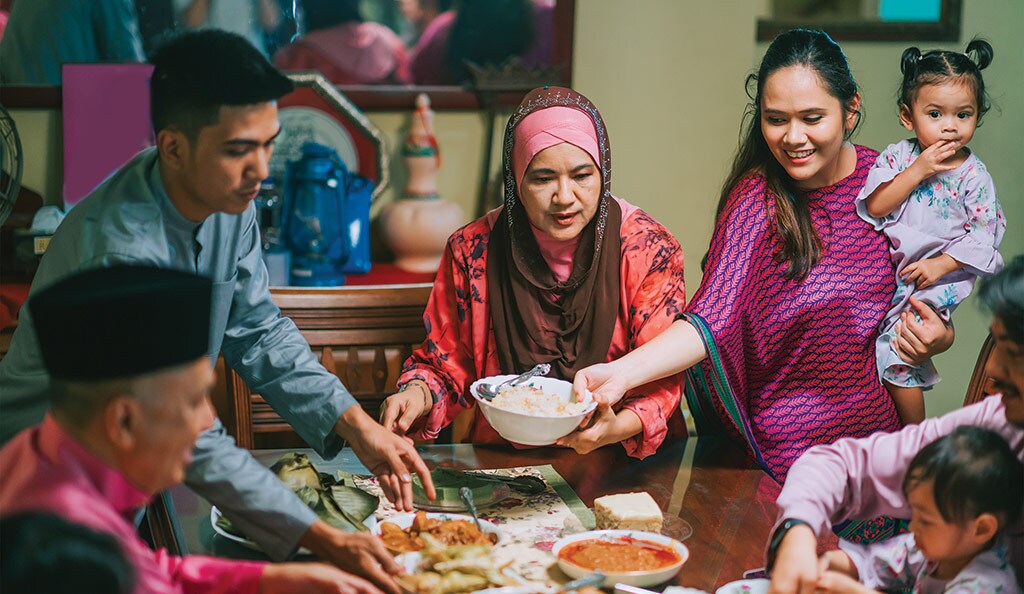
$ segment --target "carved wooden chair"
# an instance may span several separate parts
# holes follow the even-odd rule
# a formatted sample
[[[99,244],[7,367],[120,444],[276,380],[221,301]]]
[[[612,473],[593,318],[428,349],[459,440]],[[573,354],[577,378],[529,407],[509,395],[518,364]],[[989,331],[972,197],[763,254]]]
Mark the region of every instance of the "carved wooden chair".
[[[338,376],[371,417],[377,418],[382,400],[393,392],[403,363],[426,338],[422,316],[431,290],[431,284],[413,284],[322,289],[274,288],[270,293],[284,314],[293,320],[325,368]],[[222,358],[217,369],[223,369],[224,389],[214,391],[214,402],[221,419],[240,447],[249,449],[283,447],[303,447],[307,446],[260,395],[252,393],[238,374],[224,364]]]
[[[986,338],[981,349],[970,381],[968,386],[963,406],[966,406],[978,402],[994,392],[992,384],[989,377],[985,374],[985,368],[994,348],[994,340],[990,333]]]

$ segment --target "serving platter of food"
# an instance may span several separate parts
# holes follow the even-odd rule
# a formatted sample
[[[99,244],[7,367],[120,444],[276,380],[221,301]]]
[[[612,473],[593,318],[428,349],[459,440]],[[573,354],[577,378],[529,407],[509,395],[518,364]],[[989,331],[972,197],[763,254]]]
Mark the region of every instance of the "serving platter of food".
[[[269,469],[327,524],[347,532],[370,531],[376,524],[374,513],[380,505],[380,497],[355,486],[351,475],[331,475],[320,472],[304,453],[292,452],[283,456]],[[212,506],[209,520],[216,534],[253,550],[262,550],[256,542],[250,539],[228,519],[217,506]],[[304,549],[300,549],[299,553],[309,553]]]
[[[445,547],[428,537],[427,546],[423,551],[406,553],[395,558],[407,572],[396,576],[396,581],[408,594],[460,594],[479,591],[495,587],[515,586],[522,584],[522,579],[510,570],[510,562],[500,563],[491,556],[491,547],[480,545],[466,545]]]
[[[224,538],[252,550],[259,551],[263,551],[259,544],[243,535],[238,529],[234,527],[220,509],[216,506],[211,506],[210,521],[215,533]],[[374,531],[379,523],[371,513],[362,523],[364,529],[368,531]],[[313,554],[307,549],[301,546],[297,552],[302,555],[308,555]]]
[[[431,477],[434,484],[437,496],[435,500],[428,500],[424,491],[419,476],[413,475],[413,504],[418,509],[439,512],[457,512],[468,511],[468,507],[460,494],[461,487],[469,488],[476,509],[482,509],[496,504],[511,496],[511,488],[508,484],[451,468],[440,467],[431,471]]]
[[[728,583],[722,586],[716,590],[715,594],[767,594],[770,584],[770,580],[762,578],[744,579]]]
[[[398,554],[422,551],[430,545],[437,547],[466,546],[472,545],[490,547],[501,542],[504,536],[501,530],[493,524],[482,519],[478,529],[473,517],[453,514],[418,511],[413,514],[399,514],[377,523],[371,531],[380,537],[389,551]]]

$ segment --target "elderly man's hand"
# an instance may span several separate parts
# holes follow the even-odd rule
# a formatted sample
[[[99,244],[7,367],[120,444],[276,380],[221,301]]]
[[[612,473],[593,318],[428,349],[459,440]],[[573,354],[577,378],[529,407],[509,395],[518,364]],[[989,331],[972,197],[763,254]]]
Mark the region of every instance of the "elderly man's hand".
[[[363,579],[344,572],[334,567],[320,563],[271,563],[266,566],[260,581],[259,594],[382,594],[382,591]]]
[[[407,437],[396,435],[372,419],[359,406],[352,406],[343,413],[336,426],[337,433],[346,439],[360,460],[379,480],[380,485],[386,497],[393,502],[399,511],[411,511],[413,507],[413,498],[410,468],[419,475],[427,497],[432,500],[437,497],[429,470],[415,449],[412,440]]]
[[[385,548],[381,540],[370,534],[357,534],[347,533],[318,520],[310,528],[298,543],[313,552],[318,558],[351,573],[371,581],[379,588],[389,594],[400,594],[401,590],[391,576],[403,570]]]
[[[909,302],[914,311],[904,311],[897,325],[897,334],[891,345],[901,359],[911,365],[920,365],[928,359],[949,349],[955,338],[952,324],[947,325],[935,310],[915,297],[911,297]]]
[[[819,561],[816,554],[817,540],[812,528],[805,525],[795,525],[787,531],[776,552],[775,562],[771,572],[771,581],[768,594],[813,594],[819,579]]]

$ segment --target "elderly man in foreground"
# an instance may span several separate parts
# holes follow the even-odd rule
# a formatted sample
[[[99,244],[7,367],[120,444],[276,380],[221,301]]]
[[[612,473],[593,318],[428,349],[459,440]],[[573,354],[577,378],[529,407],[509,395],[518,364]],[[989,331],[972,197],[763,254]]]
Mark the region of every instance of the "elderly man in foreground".
[[[1024,460],[1024,256],[1019,256],[1000,273],[983,284],[980,293],[981,302],[992,312],[991,332],[996,345],[984,370],[999,392],[981,402],[888,434],[883,433],[860,439],[844,439],[830,445],[811,448],[792,467],[778,500],[780,515],[768,547],[769,568],[773,570],[770,594],[809,594],[814,591],[818,579],[819,565],[816,555],[816,536],[828,530],[831,524],[883,515],[908,518],[910,510],[901,488],[909,462],[922,447],[964,425],[975,425],[993,430],[1003,436],[1020,459]],[[1020,585],[1024,576],[1024,520],[1018,520],[1007,532],[1011,561]]]
[[[207,352],[210,323],[211,281],[196,275],[150,267],[116,265],[73,275],[36,294],[31,301],[42,360],[52,379],[50,411],[39,425],[24,430],[0,450],[0,514],[45,510],[114,537],[135,573],[134,593],[184,593],[225,592],[380,593],[372,584],[329,565],[314,563],[265,564],[197,556],[177,557],[151,549],[137,536],[131,518],[155,493],[182,481],[199,434],[213,425],[214,413],[208,395],[215,379]]]

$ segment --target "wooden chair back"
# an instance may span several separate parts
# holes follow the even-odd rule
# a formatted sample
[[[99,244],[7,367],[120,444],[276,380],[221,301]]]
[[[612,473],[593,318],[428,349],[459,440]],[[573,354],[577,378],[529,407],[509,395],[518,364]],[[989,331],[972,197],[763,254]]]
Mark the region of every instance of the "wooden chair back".
[[[994,340],[990,333],[986,338],[981,349],[970,381],[965,395],[964,406],[976,403],[993,393],[993,387],[989,377],[985,374],[985,368],[994,348]]]
[[[2,360],[9,350],[14,331],[17,327],[18,322],[16,320],[0,330],[0,360]]]
[[[282,312],[293,320],[325,368],[337,376],[372,418],[377,418],[382,400],[394,391],[403,363],[426,338],[423,316],[432,284],[410,284],[322,289],[274,288],[270,293]],[[304,443],[260,395],[253,393],[238,374],[220,360],[224,375],[223,393],[214,395],[214,403],[223,422],[240,447],[255,449],[279,447],[306,447]]]

